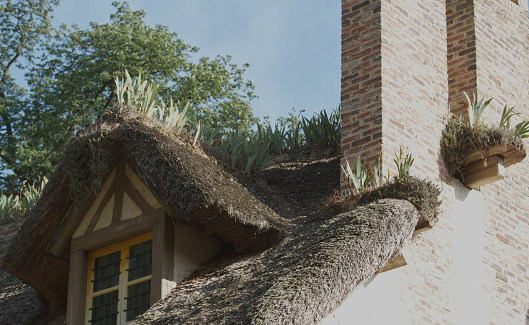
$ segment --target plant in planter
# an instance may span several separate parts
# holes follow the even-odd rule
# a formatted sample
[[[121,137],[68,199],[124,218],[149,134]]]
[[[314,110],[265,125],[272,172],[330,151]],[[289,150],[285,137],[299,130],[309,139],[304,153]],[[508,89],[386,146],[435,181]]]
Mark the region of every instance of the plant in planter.
[[[490,103],[492,99],[487,100],[474,98],[470,99],[468,95],[464,93],[467,99],[468,121],[463,120],[462,114],[458,117],[452,115],[442,133],[441,144],[441,154],[452,176],[462,181],[467,187],[474,188],[503,179],[504,175],[504,168],[521,161],[525,158],[526,153],[522,139],[529,136],[529,121],[524,120],[511,128],[511,117],[519,115],[513,108],[508,109],[506,105],[504,109],[498,126],[491,126],[481,123],[481,115]]]
[[[404,199],[409,201],[419,210],[420,218],[415,233],[430,229],[436,223],[441,201],[439,200],[440,188],[431,181],[413,176],[409,174],[410,168],[413,164],[414,160],[411,154],[404,151],[401,148],[398,153],[396,151],[394,161],[397,167],[398,173],[393,176],[388,172],[387,177],[383,176],[382,167],[382,163],[379,157],[375,160],[374,164],[363,167],[361,165],[361,158],[359,157],[356,163],[351,167],[350,163],[346,160],[346,166],[341,166],[350,188],[350,194],[344,197],[336,195],[327,205],[337,207],[342,210],[349,210],[360,204],[364,204],[369,203],[378,199],[387,198]]]

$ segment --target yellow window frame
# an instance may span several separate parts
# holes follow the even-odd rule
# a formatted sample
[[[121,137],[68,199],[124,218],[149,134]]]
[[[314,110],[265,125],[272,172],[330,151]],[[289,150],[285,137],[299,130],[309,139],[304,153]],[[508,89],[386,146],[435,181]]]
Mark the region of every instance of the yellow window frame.
[[[116,289],[116,287],[113,287],[101,290],[94,294],[93,289],[92,280],[94,280],[95,273],[94,271],[96,258],[102,256],[118,251],[121,251],[121,257],[118,290],[118,307],[117,324],[123,325],[127,324],[125,311],[126,307],[126,303],[125,298],[128,286],[141,282],[146,281],[152,278],[152,274],[129,282],[128,279],[128,272],[127,272],[129,261],[129,247],[148,240],[153,239],[153,232],[150,232],[143,235],[91,252],[88,256],[87,296],[86,297],[85,324],[90,324],[92,303],[93,297],[107,293]]]

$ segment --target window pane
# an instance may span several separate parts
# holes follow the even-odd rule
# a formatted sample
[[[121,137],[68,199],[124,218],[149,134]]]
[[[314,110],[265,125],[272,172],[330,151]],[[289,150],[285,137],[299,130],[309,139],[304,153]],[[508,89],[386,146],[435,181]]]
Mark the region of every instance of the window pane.
[[[150,296],[151,280],[147,280],[133,285],[128,286],[127,297],[125,298],[127,302],[126,317],[126,321],[131,321],[137,316],[143,314],[149,308],[150,304]]]
[[[94,276],[94,280],[93,293],[104,289],[111,288],[119,284],[120,265],[121,255],[121,251],[116,251],[116,252],[95,258]]]
[[[152,239],[132,246],[130,246],[129,255],[128,281],[130,281],[144,277],[152,274]]]
[[[118,290],[114,290],[114,291],[94,297],[92,301],[91,316],[90,324],[101,325],[113,325],[117,324],[118,304]]]

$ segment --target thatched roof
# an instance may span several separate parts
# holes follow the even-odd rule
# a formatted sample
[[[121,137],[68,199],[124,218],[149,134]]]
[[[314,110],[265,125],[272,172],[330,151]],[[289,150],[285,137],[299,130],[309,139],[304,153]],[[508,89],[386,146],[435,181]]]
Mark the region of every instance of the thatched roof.
[[[326,219],[305,225],[296,235],[287,238],[277,245],[261,253],[252,255],[183,282],[169,295],[157,303],[135,323],[138,324],[315,324],[332,311],[363,281],[371,277],[380,268],[399,253],[404,243],[410,239],[418,219],[418,212],[412,204],[405,200],[384,199]]]
[[[64,160],[51,177],[39,201],[28,217],[3,262],[3,267],[8,271],[33,287],[56,306],[65,302],[68,278],[68,263],[47,254],[46,247],[63,220],[69,209],[74,209],[77,203],[70,194],[74,193],[79,203],[91,189],[84,184],[96,183],[103,167],[108,172],[119,159],[126,159],[146,185],[158,199],[168,214],[193,226],[208,235],[219,239],[240,252],[258,251],[270,246],[281,238],[284,231],[284,220],[277,214],[253,195],[232,176],[217,165],[214,160],[198,148],[194,148],[187,142],[182,140],[163,125],[147,119],[132,111],[126,110],[118,114],[109,114],[98,124],[89,128],[70,143]],[[102,161],[97,171],[93,170],[94,156]],[[68,252],[62,258],[68,259]],[[94,150],[94,145],[100,149]]]
[[[216,164],[214,159],[162,125],[126,110],[120,113],[108,115],[98,124],[89,128],[70,143],[63,161],[46,186],[40,201],[31,212],[3,262],[3,267],[33,287],[56,306],[64,306],[67,293],[69,251],[60,256],[62,260],[47,254],[46,248],[56,231],[61,230],[65,216],[80,215],[69,213],[82,202],[88,192],[95,190],[117,161],[125,159],[160,202],[168,214],[226,243],[225,249],[215,260],[186,279],[138,320],[137,324],[284,324],[310,324],[318,322],[335,309],[360,284],[398,255],[404,243],[410,239],[421,214],[434,216],[438,193],[429,184],[410,178],[389,184],[387,188],[366,195],[372,203],[360,205],[342,213],[344,204],[322,212],[317,209],[330,194],[332,186],[339,186],[339,158],[333,156],[318,163],[301,163],[293,178],[292,172],[279,172],[292,169],[285,164],[270,170],[270,185],[281,189],[267,198],[266,205],[249,188]],[[269,206],[287,216],[305,220],[294,229]],[[332,180],[317,191],[315,184],[323,182],[323,178]],[[423,197],[425,192],[432,192],[433,198]],[[273,206],[279,202],[286,203],[287,207]],[[295,184],[295,191],[285,184]],[[319,167],[330,173],[319,173]],[[310,209],[303,209],[300,205],[308,205]]]

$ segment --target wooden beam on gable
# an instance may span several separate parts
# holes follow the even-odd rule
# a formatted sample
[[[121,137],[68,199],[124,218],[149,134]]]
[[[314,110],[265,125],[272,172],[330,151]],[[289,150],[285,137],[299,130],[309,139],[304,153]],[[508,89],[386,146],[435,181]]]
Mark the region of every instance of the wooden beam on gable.
[[[118,164],[115,179],[115,196],[113,213],[112,218],[112,224],[115,224],[121,221],[122,216],[123,202],[124,181],[125,176],[125,162],[122,158]]]
[[[92,192],[84,201],[81,207],[76,208],[76,203],[72,204],[48,244],[46,249],[46,253],[60,258],[64,256],[69,250],[72,236],[78,227],[82,220],[82,218],[88,211],[95,200],[97,198]]]
[[[87,255],[84,251],[79,250],[72,252],[69,272],[68,291],[66,319],[66,324],[81,324],[85,323],[86,294],[87,286],[87,276],[88,272]]]
[[[114,185],[113,183],[110,188],[101,202],[98,208],[85,233],[88,233],[93,231],[100,219],[103,211],[106,206],[110,201],[112,197],[115,193],[116,187],[114,181]]]
[[[153,210],[153,207],[150,206],[142,195],[140,194],[127,175],[124,175],[123,179],[124,183],[124,187],[126,192],[129,196],[136,204],[142,211],[144,213],[146,213]]]
[[[149,210],[156,209],[160,206],[154,206],[148,202],[150,201],[144,197],[141,192],[137,187],[133,185],[133,180],[129,174],[132,172],[136,178],[137,178],[142,182],[145,189],[149,191],[150,195],[156,200],[159,205],[163,207],[167,211],[169,211],[169,208],[164,200],[160,198],[156,192],[150,190],[145,181],[140,176],[140,174],[133,164],[129,162],[126,165],[127,182],[126,189],[132,189],[132,191],[126,191],[129,195],[131,192],[135,192],[133,194],[136,198],[136,194],[144,200],[136,202],[143,204],[142,201],[146,203]],[[143,205],[139,207],[143,210]],[[130,198],[134,199],[131,195]]]
[[[136,218],[129,219],[121,222],[72,239],[71,248],[72,251],[79,250],[84,250],[89,251],[120,242],[135,236],[140,235],[152,230],[154,220],[164,214],[164,210],[160,208],[148,213],[144,214]]]
[[[70,251],[70,244],[73,235],[96,200],[97,197],[93,191],[92,191],[86,195],[86,196],[80,205],[73,203],[70,207],[68,211],[63,217],[61,223],[54,233],[45,250],[47,254],[57,257],[61,259]],[[115,177],[115,172],[114,170],[103,177],[103,181],[104,187],[107,186],[107,182],[112,182]]]

